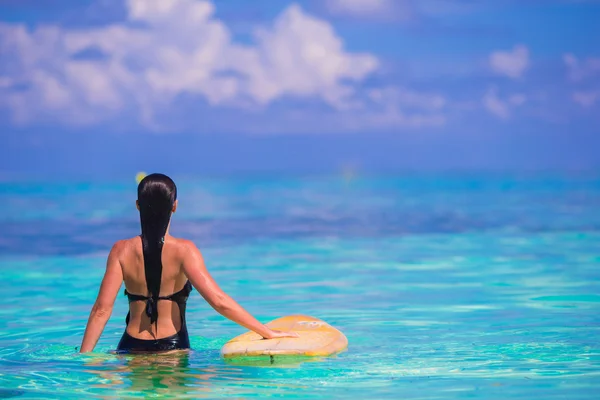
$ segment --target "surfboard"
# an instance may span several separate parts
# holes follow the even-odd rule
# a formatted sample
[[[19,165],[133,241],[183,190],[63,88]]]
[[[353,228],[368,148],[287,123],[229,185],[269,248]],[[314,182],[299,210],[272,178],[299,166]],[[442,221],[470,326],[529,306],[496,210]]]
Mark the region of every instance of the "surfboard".
[[[266,324],[271,329],[283,331],[293,331],[299,334],[299,338],[288,338],[264,339],[255,332],[249,331],[230,340],[221,348],[221,354],[224,358],[271,355],[326,356],[341,352],[347,348],[348,340],[344,334],[324,321],[314,317],[303,315],[290,315],[273,320]]]

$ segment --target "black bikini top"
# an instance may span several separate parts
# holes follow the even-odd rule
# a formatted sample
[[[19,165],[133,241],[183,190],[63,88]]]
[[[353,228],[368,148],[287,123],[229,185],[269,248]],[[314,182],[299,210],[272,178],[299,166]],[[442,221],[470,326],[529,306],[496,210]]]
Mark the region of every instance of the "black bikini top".
[[[175,301],[179,306],[183,320],[185,311],[185,305],[192,290],[192,286],[189,279],[181,290],[168,296],[160,296],[156,297],[139,295],[130,293],[125,288],[124,294],[127,296],[130,303],[134,301],[146,301],[145,314],[155,322],[158,315],[156,304],[159,300]],[[129,321],[129,312],[126,319],[127,325]]]

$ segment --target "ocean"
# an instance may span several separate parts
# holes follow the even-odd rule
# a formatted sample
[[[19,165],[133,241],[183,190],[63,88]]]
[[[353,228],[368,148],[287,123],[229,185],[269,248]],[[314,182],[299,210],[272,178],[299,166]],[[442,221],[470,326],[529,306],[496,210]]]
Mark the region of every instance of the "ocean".
[[[203,253],[209,271],[224,290],[264,323],[287,314],[305,314],[321,318],[345,333],[350,343],[347,351],[332,357],[302,360],[276,359],[272,365],[224,361],[218,353],[222,344],[245,330],[218,314],[194,290],[188,302],[187,321],[193,349],[189,354],[173,356],[125,356],[112,354],[123,331],[128,303],[120,292],[112,316],[94,352],[83,355],[76,353],[104,270],[108,250],[116,240],[139,234],[135,180],[79,182],[4,181],[0,183],[0,263],[2,303],[0,310],[0,398],[236,398],[259,397],[289,398],[532,399],[597,399],[600,392],[600,174],[479,174],[412,174],[376,176],[201,178],[173,176],[179,188],[179,207],[172,220],[171,235],[193,240]]]

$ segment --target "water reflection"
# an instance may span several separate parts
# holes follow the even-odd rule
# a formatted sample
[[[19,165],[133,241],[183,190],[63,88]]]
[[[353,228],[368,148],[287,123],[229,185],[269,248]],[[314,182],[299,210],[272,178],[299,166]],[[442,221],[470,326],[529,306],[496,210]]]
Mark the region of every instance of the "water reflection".
[[[95,357],[86,363],[85,372],[90,373],[95,377],[94,384],[87,387],[86,394],[106,393],[109,388],[117,398],[132,396],[145,398],[150,397],[185,398],[213,398],[217,392],[227,396],[234,395],[246,395],[266,390],[276,390],[292,394],[295,390],[302,389],[306,390],[309,386],[289,381],[291,375],[285,373],[284,369],[296,369],[305,363],[322,362],[327,358],[299,356],[247,357],[215,361],[212,356],[194,351],[178,352],[147,355],[137,354],[114,354],[110,357],[104,356]]]
[[[224,358],[225,363],[232,366],[245,367],[258,367],[281,368],[299,368],[302,364],[312,362],[322,362],[326,359],[323,357],[295,356],[288,355],[284,356],[268,356],[243,357],[231,358]]]
[[[171,397],[175,397],[192,393],[196,398],[208,396],[211,390],[211,381],[216,375],[215,368],[198,369],[190,367],[190,353],[186,351],[177,351],[172,353],[154,354],[138,354],[116,355],[117,363],[106,364],[101,360],[88,363],[88,367],[96,367],[86,370],[101,378],[102,383],[93,387],[106,389],[106,385],[113,386],[115,389],[138,393],[144,397],[149,396],[163,395]]]

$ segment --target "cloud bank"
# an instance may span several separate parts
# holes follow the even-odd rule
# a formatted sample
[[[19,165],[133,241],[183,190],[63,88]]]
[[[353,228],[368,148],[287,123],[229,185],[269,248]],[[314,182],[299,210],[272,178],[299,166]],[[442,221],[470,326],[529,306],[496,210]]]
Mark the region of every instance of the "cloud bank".
[[[317,100],[336,111],[364,110],[365,106],[357,85],[378,69],[379,60],[371,54],[346,52],[343,42],[329,23],[306,14],[298,5],[291,5],[282,12],[271,25],[257,28],[252,45],[236,43],[226,25],[214,16],[214,5],[207,1],[185,0],[128,0],[127,5],[127,22],[91,29],[64,29],[58,26],[42,26],[30,32],[24,25],[0,25],[1,51],[13,60],[2,65],[0,84],[4,106],[10,108],[15,122],[24,123],[38,119],[57,119],[70,124],[93,124],[127,111],[137,111],[142,124],[154,126],[156,112],[184,95],[204,99],[209,105],[257,110],[285,98]]]
[[[436,58],[433,68],[439,69],[443,78],[432,84],[397,73],[388,61],[369,52],[349,50],[342,37],[327,20],[310,14],[297,4],[290,4],[272,19],[258,23],[249,39],[236,37],[233,28],[217,17],[214,3],[207,0],[126,0],[125,19],[107,25],[77,28],[46,24],[29,28],[24,24],[0,23],[0,110],[7,110],[13,124],[26,125],[53,123],[69,126],[102,126],[113,123],[156,131],[284,133],[337,132],[413,129],[445,126],[464,113],[485,110],[495,118],[508,121],[520,108],[545,107],[538,99],[554,96],[580,109],[594,109],[600,102],[596,80],[600,73],[600,59],[591,57],[580,59],[571,54],[564,54],[563,62],[567,72],[559,89],[555,90],[555,79],[549,80],[547,93],[533,95],[528,73],[537,66],[530,59],[530,49],[521,43],[508,50],[484,51],[487,63],[457,68],[472,71],[459,82],[445,76],[443,55]],[[325,4],[332,13],[365,17],[398,13],[405,5],[407,18],[415,3],[411,1],[366,0],[328,0]],[[499,77],[489,77],[489,70]]]

